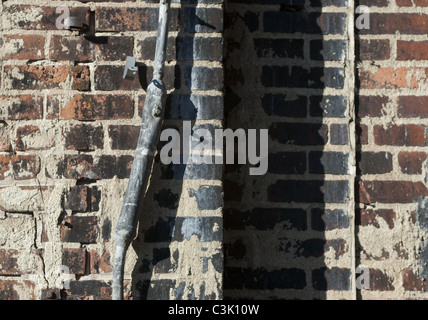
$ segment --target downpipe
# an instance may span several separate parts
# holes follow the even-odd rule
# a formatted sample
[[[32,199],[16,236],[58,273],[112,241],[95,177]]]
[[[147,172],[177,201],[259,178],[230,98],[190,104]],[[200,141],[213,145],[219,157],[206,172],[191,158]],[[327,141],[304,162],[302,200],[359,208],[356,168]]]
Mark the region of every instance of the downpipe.
[[[116,247],[113,267],[112,300],[123,300],[123,286],[125,259],[127,250],[136,233],[140,200],[146,191],[148,182],[152,169],[154,156],[159,139],[162,122],[165,110],[166,92],[162,79],[164,71],[170,7],[170,0],[161,0],[159,10],[159,20],[154,63],[153,79],[147,88],[145,105],[143,111],[142,120],[135,154],[127,187],[119,218],[115,229],[114,236]]]

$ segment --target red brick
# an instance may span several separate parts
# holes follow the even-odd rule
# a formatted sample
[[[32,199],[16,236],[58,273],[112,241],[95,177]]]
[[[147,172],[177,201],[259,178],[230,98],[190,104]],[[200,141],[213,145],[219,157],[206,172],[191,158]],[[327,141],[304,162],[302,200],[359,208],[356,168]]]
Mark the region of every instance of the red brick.
[[[46,132],[42,132],[38,126],[28,125],[27,126],[19,127],[17,128],[16,141],[15,146],[16,150],[24,151],[27,150],[36,150],[47,149],[52,148],[55,144],[55,136],[51,133]]]
[[[399,117],[407,118],[416,117],[424,118],[428,118],[428,96],[400,96],[398,99],[398,108],[397,112]]]
[[[382,125],[375,125],[373,129],[374,133],[375,143],[378,145],[410,146],[426,146],[428,143],[428,139],[426,130],[426,126],[411,124],[406,125],[392,125],[385,129]]]
[[[156,31],[158,23],[158,10],[155,8],[131,8],[109,7],[95,7],[96,31]],[[170,15],[170,31],[177,30],[178,24],[178,10],[172,8]]]
[[[124,61],[127,56],[133,56],[133,45],[134,41],[133,37],[125,36],[96,36],[98,37],[81,36],[77,37],[73,36],[67,36],[53,35],[51,38],[49,53],[50,60],[59,61],[67,60],[81,62],[102,61]]]
[[[63,134],[65,141],[65,145],[66,149],[71,150],[89,151],[93,151],[97,149],[103,149],[103,128],[100,126],[96,126],[83,124],[79,124],[70,127],[69,129],[64,129]]]
[[[356,126],[357,138],[357,143],[361,145],[365,145],[368,144],[368,129],[367,125],[363,124],[360,124]]]
[[[414,89],[418,88],[417,77],[415,73],[417,69],[387,67],[378,67],[375,71],[371,70],[367,70],[363,68],[358,68],[358,77],[360,84],[360,89],[390,89],[407,88]],[[422,70],[425,72],[425,69],[419,69]]]
[[[37,97],[30,95],[24,95],[10,96],[0,95],[0,103],[2,107],[0,110],[0,120],[28,120],[41,119],[43,115],[43,97]]]
[[[79,120],[96,120],[117,119],[132,118],[133,114],[133,102],[129,96],[125,95],[89,95],[77,94],[61,109],[60,114],[63,119],[68,120],[72,119]]]
[[[18,260],[20,252],[16,250],[12,249],[0,249],[0,275],[17,275],[22,274],[22,273],[18,265]]]
[[[421,174],[422,172],[422,166],[423,162],[427,159],[427,153],[423,152],[399,152],[398,157],[398,161],[402,172],[408,174]]]
[[[108,273],[112,272],[113,269],[111,263],[111,255],[109,251],[104,252],[101,256],[97,250],[91,250],[90,253],[90,272],[95,274],[102,273]]]
[[[417,200],[418,197],[424,197],[428,196],[428,191],[426,187],[422,182],[402,181],[359,181],[359,202],[368,204],[377,202],[382,203],[411,203]]]
[[[359,118],[370,117],[383,117],[382,111],[383,107],[389,102],[389,98],[386,96],[358,96],[357,103],[356,101],[357,107],[357,114]]]
[[[413,5],[418,6],[424,7],[428,6],[428,1],[426,0],[396,0],[396,2],[397,6],[404,7],[412,7]]]
[[[426,280],[423,278],[415,274],[415,273],[411,268],[407,268],[403,270],[402,269],[402,274],[403,284],[404,290],[409,291],[421,291],[426,292]]]
[[[36,177],[40,170],[40,161],[39,157],[32,155],[0,155],[0,180],[4,179],[9,176],[16,180],[23,180],[32,179]]]
[[[123,125],[111,125],[108,129],[110,141],[111,148],[115,150],[135,150],[139,136],[140,128],[139,126]]]
[[[424,14],[412,13],[370,13],[370,29],[363,29],[359,30],[359,34],[396,34],[396,32],[403,34],[426,34],[428,25],[428,15]]]
[[[27,89],[32,89],[39,90],[43,89],[66,88],[66,80],[68,79],[71,68],[70,66],[47,66],[25,65],[15,65],[17,66],[8,65],[4,66],[5,80],[5,85],[7,89],[16,89],[20,90]]]
[[[386,60],[390,58],[390,45],[389,40],[381,39],[368,39],[370,40],[363,39],[359,39],[357,49],[357,60]]]
[[[44,36],[40,35],[3,35],[3,53],[4,51],[3,59],[32,60],[39,60],[45,58],[44,49]]]
[[[369,290],[374,291],[394,291],[395,289],[393,285],[393,278],[381,270],[377,269],[374,269],[370,268],[369,270],[369,274],[370,278],[369,283],[370,283]]]
[[[70,249],[63,249],[62,262],[62,264],[68,267],[71,274],[80,275],[84,275],[86,272],[87,258],[87,254],[86,249],[82,248],[72,248]]]
[[[0,280],[0,300],[24,300],[26,299],[31,300],[35,300],[35,285],[32,281],[26,280]]]
[[[44,6],[20,5],[13,5],[5,6],[3,14],[4,22],[4,26],[11,29],[40,30],[58,30],[56,24],[57,19],[61,16],[61,13],[56,13],[57,6],[50,6],[52,7]],[[86,7],[69,7],[70,11],[70,16],[75,16],[81,18],[84,25],[89,25],[90,8]]]
[[[72,81],[72,85],[71,89],[81,91],[89,91],[90,89],[90,71],[88,66],[78,65],[71,69]]]
[[[397,43],[397,60],[428,60],[428,41],[402,41],[398,40]]]
[[[380,229],[379,219],[382,218],[387,224],[389,229],[394,229],[394,222],[396,218],[396,215],[394,211],[389,209],[383,209],[375,210],[365,209],[360,211],[357,215],[358,219],[357,220],[359,225],[364,226],[373,226]]]

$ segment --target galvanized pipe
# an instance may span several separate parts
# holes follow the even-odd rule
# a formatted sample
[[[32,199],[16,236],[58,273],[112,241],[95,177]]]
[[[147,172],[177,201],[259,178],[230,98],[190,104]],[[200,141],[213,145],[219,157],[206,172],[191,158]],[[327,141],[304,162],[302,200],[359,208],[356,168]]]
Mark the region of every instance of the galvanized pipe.
[[[159,138],[162,121],[164,113],[166,96],[166,91],[162,80],[164,72],[170,5],[170,0],[161,0],[159,10],[159,21],[154,64],[153,80],[147,88],[145,105],[143,110],[142,121],[138,141],[127,188],[119,218],[116,226],[114,236],[116,247],[113,269],[113,273],[112,296],[113,300],[123,300],[123,281],[126,252],[131,242],[135,236],[138,218],[138,213],[140,209],[139,203],[146,190],[153,163],[153,160]]]

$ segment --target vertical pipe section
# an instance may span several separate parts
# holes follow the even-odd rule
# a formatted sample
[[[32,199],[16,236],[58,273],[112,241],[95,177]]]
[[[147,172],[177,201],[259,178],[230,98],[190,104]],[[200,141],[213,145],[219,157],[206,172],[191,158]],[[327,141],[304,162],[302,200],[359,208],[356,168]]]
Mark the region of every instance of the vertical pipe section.
[[[143,112],[141,126],[136,149],[128,184],[119,218],[116,226],[114,235],[116,247],[113,269],[113,282],[112,286],[113,294],[113,300],[123,300],[123,283],[126,252],[133,238],[135,237],[138,217],[140,199],[146,190],[153,163],[153,160],[159,138],[161,126],[165,108],[166,92],[162,79],[164,71],[164,67],[168,28],[170,5],[170,0],[160,0],[159,16],[158,35],[156,46],[153,79],[147,89],[145,105]]]

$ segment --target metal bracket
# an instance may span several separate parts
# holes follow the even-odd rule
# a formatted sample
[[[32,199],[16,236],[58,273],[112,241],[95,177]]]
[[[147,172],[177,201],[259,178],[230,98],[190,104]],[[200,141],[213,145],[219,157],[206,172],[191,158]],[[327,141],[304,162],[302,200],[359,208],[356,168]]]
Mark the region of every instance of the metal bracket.
[[[127,56],[126,58],[125,67],[123,75],[123,79],[127,79],[132,80],[134,79],[138,70],[138,68],[136,65],[136,59],[135,57]]]
[[[83,23],[81,18],[73,16],[69,17],[67,17],[64,21],[64,29],[66,29],[72,31],[86,31],[88,28],[88,26]]]

